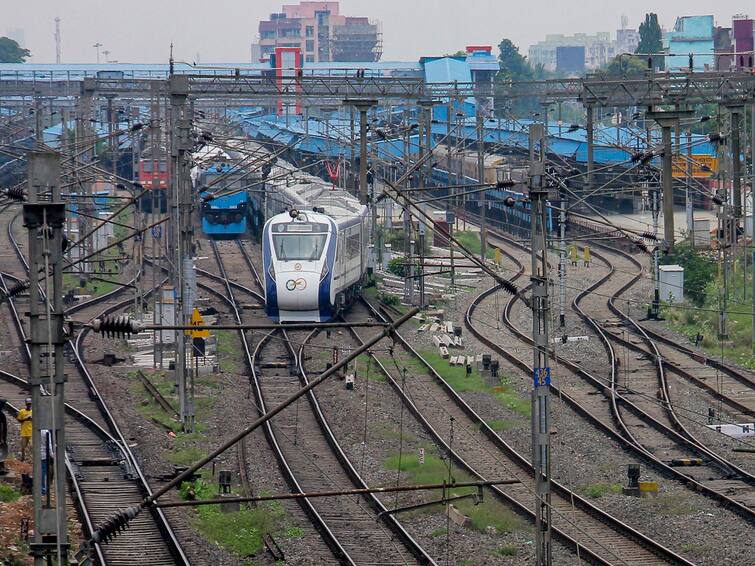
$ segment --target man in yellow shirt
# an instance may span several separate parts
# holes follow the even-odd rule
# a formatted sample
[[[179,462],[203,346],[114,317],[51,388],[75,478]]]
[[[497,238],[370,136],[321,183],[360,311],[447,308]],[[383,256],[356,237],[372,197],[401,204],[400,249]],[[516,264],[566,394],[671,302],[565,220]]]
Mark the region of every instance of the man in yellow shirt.
[[[33,429],[32,422],[32,402],[31,398],[27,398],[25,402],[25,409],[21,409],[17,414],[16,418],[21,424],[20,434],[21,442],[21,462],[25,461],[27,450],[28,450],[31,457],[32,433]]]

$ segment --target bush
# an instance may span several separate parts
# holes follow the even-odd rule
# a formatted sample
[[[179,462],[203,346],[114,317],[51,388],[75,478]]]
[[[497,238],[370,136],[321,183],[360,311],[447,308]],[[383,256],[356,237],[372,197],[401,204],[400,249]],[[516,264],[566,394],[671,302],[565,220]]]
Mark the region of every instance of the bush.
[[[661,256],[660,263],[664,265],[677,264],[684,268],[684,287],[685,297],[696,306],[700,307],[704,306],[706,298],[706,286],[715,278],[717,271],[716,263],[710,258],[695,251],[689,243],[685,242],[677,245],[672,252],[665,256]]]
[[[399,277],[404,277],[406,272],[405,258],[401,257],[395,257],[388,262],[387,270],[391,273]]]

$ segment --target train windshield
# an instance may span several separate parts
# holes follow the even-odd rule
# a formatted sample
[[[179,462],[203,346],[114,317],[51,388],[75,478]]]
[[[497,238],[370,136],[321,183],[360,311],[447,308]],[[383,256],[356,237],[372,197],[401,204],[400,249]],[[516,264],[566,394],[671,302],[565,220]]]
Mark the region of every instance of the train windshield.
[[[284,234],[273,234],[273,240],[276,256],[279,261],[316,261],[320,259],[326,244],[327,234],[301,234],[288,233]]]

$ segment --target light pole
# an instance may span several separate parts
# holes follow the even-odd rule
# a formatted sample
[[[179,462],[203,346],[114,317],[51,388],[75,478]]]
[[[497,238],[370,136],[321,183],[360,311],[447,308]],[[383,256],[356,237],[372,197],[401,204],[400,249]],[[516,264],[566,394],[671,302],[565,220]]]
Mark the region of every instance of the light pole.
[[[100,47],[102,47],[104,45],[98,42],[93,45],[93,46],[96,50],[97,56],[97,64],[101,63],[100,62]]]

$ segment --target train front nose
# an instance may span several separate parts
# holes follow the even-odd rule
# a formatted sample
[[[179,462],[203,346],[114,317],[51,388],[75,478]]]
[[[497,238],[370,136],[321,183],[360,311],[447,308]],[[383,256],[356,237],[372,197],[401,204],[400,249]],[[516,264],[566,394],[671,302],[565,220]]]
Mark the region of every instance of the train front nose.
[[[302,271],[297,271],[283,272],[277,275],[276,279],[277,286],[278,306],[281,311],[319,311],[318,297],[319,293],[318,285],[319,281],[319,273],[312,271]]]

